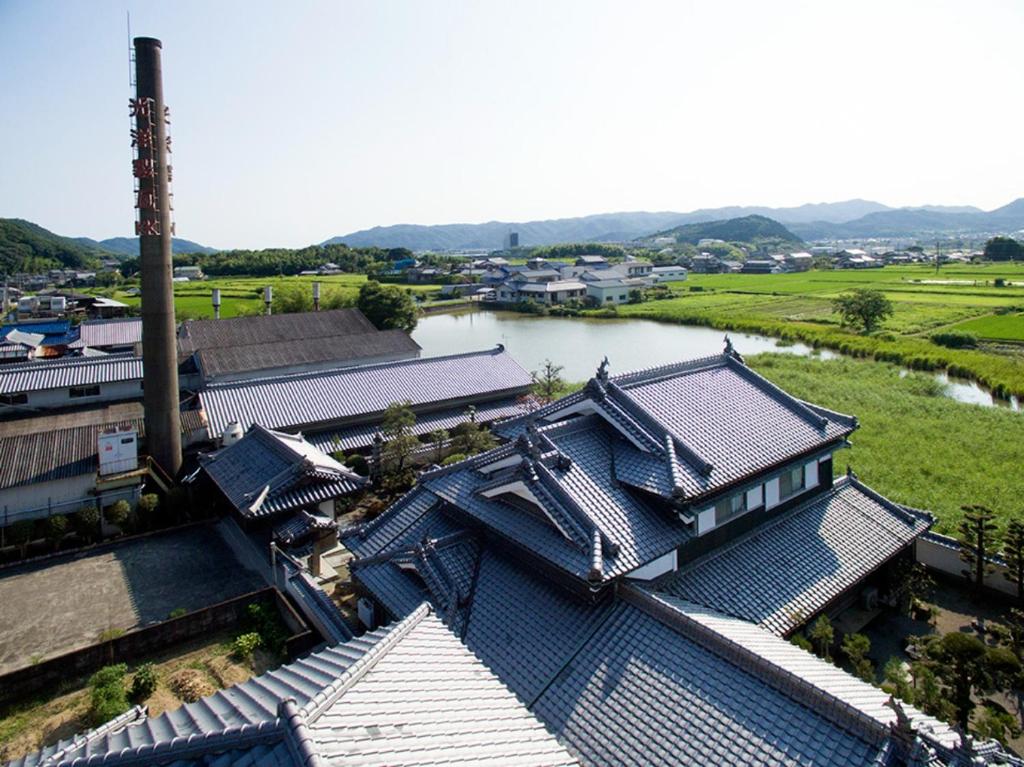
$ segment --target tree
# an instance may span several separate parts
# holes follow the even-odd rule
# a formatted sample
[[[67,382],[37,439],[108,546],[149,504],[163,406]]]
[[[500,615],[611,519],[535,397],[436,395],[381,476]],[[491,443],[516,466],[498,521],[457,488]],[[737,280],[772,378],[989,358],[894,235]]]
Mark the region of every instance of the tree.
[[[104,511],[104,516],[109,524],[113,524],[122,529],[128,520],[131,513],[131,507],[128,502],[122,499],[115,502]]]
[[[47,540],[57,549],[67,532],[68,526],[68,521],[66,516],[62,515],[55,515],[46,519],[45,524],[45,532]]]
[[[35,524],[33,520],[23,520],[13,523],[8,529],[8,537],[11,543],[19,547],[20,557],[24,558],[27,553],[28,544],[33,540]]]
[[[1016,585],[1018,602],[1024,602],[1024,521],[1016,517],[1008,523],[1003,544],[1003,557],[1006,561],[1007,567],[1004,573],[1005,578]]]
[[[988,240],[985,246],[983,255],[984,259],[994,261],[1015,261],[1024,260],[1024,246],[1014,238],[998,236]]]
[[[833,300],[834,311],[840,314],[843,324],[862,329],[867,333],[872,332],[885,319],[892,315],[894,311],[891,301],[881,292],[873,289],[857,288],[850,292],[842,294]]]
[[[444,429],[437,429],[431,431],[428,435],[429,440],[434,449],[434,463],[439,464],[443,461],[445,444],[449,438],[449,432]]]
[[[375,327],[381,330],[398,329],[410,332],[416,328],[418,311],[412,296],[397,286],[391,285],[383,285],[375,281],[367,281],[360,289],[356,305]]]
[[[834,637],[834,629],[828,617],[823,614],[813,623],[808,631],[808,635],[815,647],[817,654],[826,660],[831,660],[830,654],[830,650]]]
[[[864,634],[851,634],[844,637],[842,643],[842,651],[846,656],[852,668],[854,674],[864,681],[872,684],[875,676],[873,664],[867,656],[870,649],[870,640]]]
[[[934,587],[934,581],[923,566],[909,559],[901,559],[893,569],[891,579],[893,596],[897,599],[897,603],[901,613],[905,615],[910,615],[918,601],[929,598]]]
[[[419,441],[413,433],[416,418],[411,408],[411,403],[407,400],[390,404],[385,411],[382,424],[382,433],[385,440],[382,456],[386,473],[399,476],[405,471],[407,463],[419,445]]]
[[[465,457],[486,451],[494,447],[496,442],[490,431],[476,422],[476,407],[470,406],[467,410],[467,420],[457,425],[451,430],[452,446],[454,452]]]
[[[914,692],[909,675],[901,659],[894,656],[889,659],[883,668],[884,681],[882,685],[883,689],[911,705],[914,701]]]
[[[534,396],[546,403],[554,400],[566,385],[560,375],[564,366],[556,365],[549,359],[545,359],[543,370],[530,372],[533,382],[531,390]]]
[[[993,568],[988,559],[989,554],[996,550],[996,536],[997,530],[994,512],[982,505],[970,505],[962,507],[964,518],[959,527],[960,541],[960,559],[967,564],[967,569],[962,571],[963,575],[973,583],[976,592],[981,593],[985,577],[993,572]]]
[[[952,703],[956,710],[956,720],[960,727],[966,731],[974,704],[971,697],[974,686],[984,683],[986,647],[978,638],[972,635],[956,632],[950,632],[932,646],[933,659],[937,662],[936,671],[938,676],[950,691]]]

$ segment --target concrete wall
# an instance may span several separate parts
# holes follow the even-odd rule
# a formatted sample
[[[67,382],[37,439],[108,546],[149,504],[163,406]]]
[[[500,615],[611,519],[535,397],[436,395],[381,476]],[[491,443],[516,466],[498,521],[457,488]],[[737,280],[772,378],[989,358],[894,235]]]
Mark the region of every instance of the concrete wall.
[[[926,533],[918,538],[915,545],[915,554],[917,561],[928,568],[940,573],[964,579],[963,571],[968,566],[959,557],[959,544],[956,539],[933,533]],[[1015,597],[1017,592],[1016,584],[1004,577],[1007,570],[1005,563],[1000,559],[990,558],[989,561],[995,571],[985,579],[985,586],[993,591]]]
[[[46,410],[105,402],[128,401],[142,398],[142,383],[140,379],[121,381],[99,384],[100,394],[96,396],[71,398],[70,393],[70,387],[65,387],[27,392],[28,405],[20,405],[16,409],[32,408]]]
[[[95,472],[62,479],[19,486],[0,490],[0,527],[20,520],[44,518],[56,514],[71,514],[86,506],[93,506],[99,501],[101,508],[122,499],[134,504],[138,499],[140,486],[121,487],[107,491],[97,498],[95,493],[96,483]]]

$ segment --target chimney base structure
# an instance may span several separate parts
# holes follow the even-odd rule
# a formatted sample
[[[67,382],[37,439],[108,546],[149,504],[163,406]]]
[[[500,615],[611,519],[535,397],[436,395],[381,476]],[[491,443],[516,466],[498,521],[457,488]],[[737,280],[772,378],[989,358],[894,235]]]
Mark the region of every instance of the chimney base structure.
[[[136,85],[136,97],[131,103],[132,116],[136,119],[131,141],[136,149],[133,171],[136,181],[136,229],[140,242],[141,303],[144,382],[145,437],[149,454],[167,474],[175,478],[181,467],[182,461],[175,317],[172,274],[172,209],[169,187],[171,168],[169,163],[170,141],[167,131],[169,112],[164,102],[161,61],[161,41],[151,38],[134,38]]]

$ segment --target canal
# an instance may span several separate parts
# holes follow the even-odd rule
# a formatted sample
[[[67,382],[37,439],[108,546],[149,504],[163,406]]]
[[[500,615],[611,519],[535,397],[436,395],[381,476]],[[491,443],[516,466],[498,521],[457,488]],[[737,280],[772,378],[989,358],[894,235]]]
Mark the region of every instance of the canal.
[[[584,381],[593,376],[603,357],[608,356],[612,374],[717,354],[722,351],[725,332],[716,329],[635,319],[600,319],[533,316],[507,311],[470,310],[423,316],[412,335],[422,348],[424,357],[475,351],[503,344],[511,355],[528,370],[539,371],[547,359],[563,367],[562,376],[569,381]],[[836,352],[814,349],[803,344],[789,344],[770,337],[730,332],[735,347],[743,356],[766,352],[782,352],[827,359],[839,356]],[[963,402],[990,406],[999,405],[1019,410],[1020,402],[994,399],[985,389],[970,381],[952,380],[943,372],[934,376],[944,385],[946,395]]]

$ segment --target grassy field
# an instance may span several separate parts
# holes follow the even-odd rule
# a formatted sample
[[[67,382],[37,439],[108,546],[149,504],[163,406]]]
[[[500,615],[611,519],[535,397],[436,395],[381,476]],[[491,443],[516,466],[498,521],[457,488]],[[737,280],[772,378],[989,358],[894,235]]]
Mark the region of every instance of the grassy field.
[[[214,288],[220,288],[222,300],[221,316],[225,318],[260,313],[264,310],[263,297],[264,286],[273,285],[275,301],[282,300],[290,293],[302,293],[311,297],[312,282],[319,281],[322,286],[321,300],[326,307],[334,301],[354,301],[360,287],[366,280],[366,275],[350,274],[343,275],[275,277],[234,277],[212,278],[198,282],[174,283],[176,315],[179,320],[214,316],[210,297]],[[440,285],[401,285],[417,294],[425,296],[440,290]],[[112,297],[133,306],[138,305],[141,300],[136,296],[126,295],[124,291],[117,291]]]
[[[1024,313],[1011,313],[1013,314],[993,315],[981,317],[965,321],[956,325],[953,329],[974,333],[980,338],[995,341],[1008,341],[1024,343]]]
[[[931,266],[890,267],[876,270],[817,271],[776,275],[693,275],[686,282],[672,283],[676,298],[618,307],[618,315],[760,333],[842,351],[853,356],[870,357],[925,370],[948,369],[952,374],[977,380],[1000,396],[1024,395],[1024,346],[1018,351],[1004,345],[990,348],[956,350],[938,346],[929,339],[930,334],[941,329],[964,329],[995,340],[1023,340],[1024,330],[1024,265],[944,266],[937,275]],[[830,302],[839,294],[859,286],[882,290],[893,303],[895,311],[879,332],[866,336],[841,327]],[[1005,281],[1007,287],[994,287],[997,279]]]
[[[89,714],[90,694],[86,679],[67,680],[56,695],[42,695],[37,699],[0,709],[0,761],[14,759],[63,738],[71,737],[90,728]],[[153,694],[141,703],[148,707],[151,717],[179,707],[183,701],[169,688],[168,679],[177,672],[187,669],[197,670],[210,691],[235,685],[278,665],[279,659],[258,649],[252,665],[240,662],[232,656],[232,643],[236,632],[226,630],[206,638],[198,639],[152,657],[159,681]],[[129,678],[135,668],[129,667]]]
[[[835,456],[837,472],[850,464],[860,479],[895,501],[934,512],[940,518],[936,530],[955,534],[962,505],[980,503],[996,510],[1004,524],[1009,515],[1024,516],[1024,477],[1019,468],[1024,465],[1024,415],[1000,409],[962,404],[941,395],[941,386],[931,376],[912,374],[901,378],[897,366],[853,359],[820,360],[783,354],[768,354],[751,357],[747,361],[762,374],[797,397],[858,417],[862,427],[851,436],[852,448]]]

